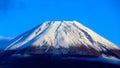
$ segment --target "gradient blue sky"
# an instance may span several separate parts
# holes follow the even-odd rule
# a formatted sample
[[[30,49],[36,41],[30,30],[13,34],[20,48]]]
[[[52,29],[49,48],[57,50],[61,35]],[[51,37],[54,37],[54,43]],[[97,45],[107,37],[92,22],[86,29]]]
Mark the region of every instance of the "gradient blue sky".
[[[3,0],[3,1],[1,0],[0,5],[0,36],[9,37],[13,37],[13,38],[30,29],[42,23],[47,20],[68,20],[76,20],[80,22],[84,25],[88,27],[102,36],[106,38],[119,46],[120,46],[120,0]]]

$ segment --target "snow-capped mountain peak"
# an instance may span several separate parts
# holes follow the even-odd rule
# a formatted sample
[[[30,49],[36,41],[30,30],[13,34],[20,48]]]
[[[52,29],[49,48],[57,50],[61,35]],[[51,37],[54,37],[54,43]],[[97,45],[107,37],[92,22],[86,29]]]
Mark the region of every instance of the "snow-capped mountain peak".
[[[14,41],[9,44],[4,50],[19,50],[27,48],[26,51],[26,52],[33,51],[31,52],[44,53],[61,53],[65,54],[70,53],[84,53],[85,51],[89,52],[87,53],[95,51],[100,52],[106,52],[111,49],[113,50],[116,49],[120,49],[117,46],[105,39],[88,28],[79,23],[80,22],[74,21],[46,21],[46,22],[26,32],[18,37],[14,39]]]

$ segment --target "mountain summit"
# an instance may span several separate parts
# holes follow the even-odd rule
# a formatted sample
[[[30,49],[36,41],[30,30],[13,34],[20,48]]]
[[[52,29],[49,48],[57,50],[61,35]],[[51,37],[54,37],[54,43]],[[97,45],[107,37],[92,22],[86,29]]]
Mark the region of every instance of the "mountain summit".
[[[46,22],[24,33],[16,38],[11,42],[8,45],[4,50],[5,51],[12,50],[16,50],[15,54],[16,53],[33,54],[46,54],[44,53],[53,54],[76,54],[85,55],[102,56],[111,56],[120,57],[120,53],[117,52],[120,52],[120,49],[115,45],[102,37],[88,28],[79,23],[80,22],[74,21],[46,21]]]

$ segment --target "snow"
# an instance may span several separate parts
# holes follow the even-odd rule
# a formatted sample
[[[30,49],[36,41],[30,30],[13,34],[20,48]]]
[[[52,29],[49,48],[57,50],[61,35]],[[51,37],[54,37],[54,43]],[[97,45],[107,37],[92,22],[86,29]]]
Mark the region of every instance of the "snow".
[[[83,46],[94,48],[94,49],[99,51],[104,50],[107,48],[108,49],[118,49],[118,47],[112,43],[102,37],[96,33],[94,32],[90,29],[84,26],[78,22],[76,21],[46,21],[46,22],[28,31],[16,38],[13,42],[8,45],[9,46],[4,49],[7,50],[15,50],[20,48],[24,48],[33,45],[31,46],[40,47],[45,45],[48,46],[52,46],[56,48],[62,47],[65,48],[69,48],[71,46],[81,46],[85,45]]]

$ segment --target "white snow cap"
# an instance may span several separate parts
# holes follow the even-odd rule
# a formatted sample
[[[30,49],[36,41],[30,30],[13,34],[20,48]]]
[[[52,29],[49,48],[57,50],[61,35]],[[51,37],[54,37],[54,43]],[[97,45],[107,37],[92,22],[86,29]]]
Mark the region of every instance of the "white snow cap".
[[[100,36],[88,28],[79,23],[80,22],[74,21],[46,21],[46,22],[40,25],[33,29],[26,32],[20,36],[16,38],[16,40],[9,45],[5,50],[12,49],[16,49],[26,47],[30,45],[38,47],[45,46],[52,46],[56,48],[62,47],[67,48],[69,48],[71,46],[82,46],[91,47],[99,51],[100,50],[104,50],[106,48],[111,49],[118,48],[117,46]]]

